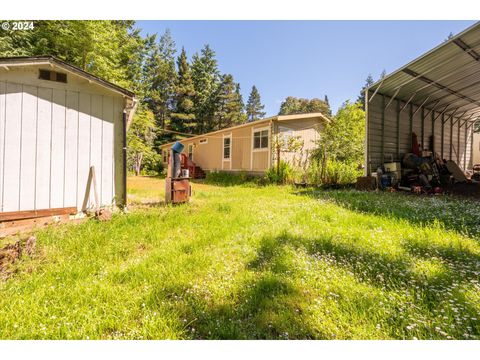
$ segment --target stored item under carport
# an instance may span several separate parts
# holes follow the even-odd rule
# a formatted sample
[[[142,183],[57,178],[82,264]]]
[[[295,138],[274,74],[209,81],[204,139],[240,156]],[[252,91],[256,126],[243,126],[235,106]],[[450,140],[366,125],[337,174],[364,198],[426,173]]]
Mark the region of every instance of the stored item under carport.
[[[180,142],[176,142],[170,150],[168,161],[167,176],[165,180],[165,203],[179,203],[188,202],[191,195],[191,187],[189,183],[188,171],[184,171],[181,167],[181,152],[184,147]]]

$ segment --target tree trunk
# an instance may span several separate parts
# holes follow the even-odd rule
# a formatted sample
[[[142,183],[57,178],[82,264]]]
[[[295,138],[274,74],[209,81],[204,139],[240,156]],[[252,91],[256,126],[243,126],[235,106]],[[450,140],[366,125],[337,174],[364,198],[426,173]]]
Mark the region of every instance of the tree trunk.
[[[135,163],[134,168],[135,166],[135,176],[139,176],[140,175],[141,167],[143,156],[143,154],[137,154]]]

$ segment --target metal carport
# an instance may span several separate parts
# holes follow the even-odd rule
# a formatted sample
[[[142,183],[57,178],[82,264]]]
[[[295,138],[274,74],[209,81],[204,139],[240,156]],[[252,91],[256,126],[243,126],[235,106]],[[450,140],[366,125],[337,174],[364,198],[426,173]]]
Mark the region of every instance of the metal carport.
[[[453,160],[464,170],[471,168],[473,131],[473,125],[480,116],[480,21],[471,27],[372,85],[366,91],[366,173],[370,174],[386,161],[401,161],[404,154],[410,152],[412,147],[412,132],[416,133],[421,148],[439,153],[444,159]]]

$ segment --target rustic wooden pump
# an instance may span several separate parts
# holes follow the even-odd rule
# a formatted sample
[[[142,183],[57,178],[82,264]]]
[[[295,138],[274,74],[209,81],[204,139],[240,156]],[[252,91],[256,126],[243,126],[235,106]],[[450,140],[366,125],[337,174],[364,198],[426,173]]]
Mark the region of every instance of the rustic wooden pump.
[[[167,176],[165,182],[165,203],[179,203],[188,202],[191,195],[191,187],[189,183],[189,173],[181,169],[181,152],[184,147],[180,142],[176,142],[169,151],[167,172]]]

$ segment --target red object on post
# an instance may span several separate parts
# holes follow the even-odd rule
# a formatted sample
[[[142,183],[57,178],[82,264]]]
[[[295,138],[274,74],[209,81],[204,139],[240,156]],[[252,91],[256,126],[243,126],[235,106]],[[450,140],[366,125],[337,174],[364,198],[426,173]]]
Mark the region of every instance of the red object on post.
[[[168,161],[167,176],[165,180],[165,203],[179,203],[188,202],[191,195],[191,187],[189,183],[189,178],[173,177],[173,165],[174,157],[173,150],[170,150]],[[184,169],[183,164],[183,154],[181,154],[181,169]]]

